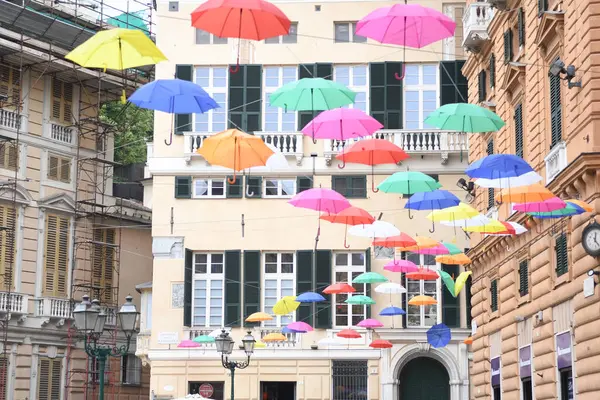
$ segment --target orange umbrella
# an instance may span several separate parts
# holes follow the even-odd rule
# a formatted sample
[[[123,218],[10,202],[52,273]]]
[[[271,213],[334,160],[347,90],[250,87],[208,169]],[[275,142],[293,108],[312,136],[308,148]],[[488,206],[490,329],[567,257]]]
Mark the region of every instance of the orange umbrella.
[[[339,337],[346,338],[361,338],[361,334],[356,331],[351,329],[346,329],[337,333],[338,338]]]
[[[372,242],[373,246],[391,247],[393,248],[397,247],[402,248],[415,246],[417,245],[417,241],[408,235],[403,233],[399,235],[385,238],[377,239]]]
[[[346,224],[346,229],[344,239],[344,247],[349,248],[350,246],[346,244],[347,232],[347,226],[349,225],[353,226],[358,225],[368,225],[372,224],[376,219],[366,211],[358,207],[351,206],[341,211],[336,214],[330,215],[324,215],[320,217],[320,219],[335,223]]]
[[[419,268],[419,271],[406,273],[406,277],[407,279],[416,280],[436,280],[440,276],[434,271],[422,268]]]
[[[471,345],[473,342],[473,338],[470,336],[466,338],[463,342],[464,344]]]
[[[283,334],[279,333],[270,333],[266,335],[262,338],[263,343],[264,342],[276,342],[285,341],[288,339]]]
[[[394,346],[393,345],[390,341],[384,340],[378,339],[380,340],[374,340],[371,344],[370,342],[369,347],[382,349],[386,348],[390,348]]]
[[[229,180],[230,185],[236,182],[235,172],[256,166],[265,166],[268,159],[274,153],[265,143],[260,137],[248,134],[235,129],[230,129],[204,139],[202,146],[197,151],[208,163],[233,169],[234,171],[233,181]]]
[[[437,302],[433,297],[422,295],[417,295],[410,299],[408,303],[410,305],[416,306],[433,305],[437,304]]]
[[[400,250],[403,251],[417,251],[420,249],[430,248],[437,247],[441,245],[441,243],[433,239],[426,237],[418,236],[414,238],[416,242],[416,245],[409,246],[403,247],[405,246],[400,246]]]
[[[272,316],[266,313],[262,312],[255,312],[246,318],[245,322],[259,322],[273,320]]]
[[[469,264],[471,263],[471,259],[466,255],[463,253],[459,253],[461,254],[451,255],[444,255],[436,256],[435,261],[443,264],[456,265],[460,265]]]
[[[542,202],[557,197],[557,196],[540,184],[536,183],[531,185],[505,189],[496,195],[495,199],[500,202],[507,203],[517,203],[521,204],[526,203],[533,203]]]
[[[323,293],[328,294],[337,294],[352,293],[356,291],[356,289],[352,286],[346,283],[336,283],[329,286],[323,290]]]

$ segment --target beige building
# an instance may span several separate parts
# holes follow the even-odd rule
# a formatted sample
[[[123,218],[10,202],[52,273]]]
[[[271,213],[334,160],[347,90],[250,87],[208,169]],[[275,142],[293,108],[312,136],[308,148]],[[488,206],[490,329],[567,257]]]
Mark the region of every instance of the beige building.
[[[107,329],[101,342],[106,345],[124,344],[124,338],[118,333],[116,312],[129,293],[139,308],[141,299],[134,289],[137,284],[151,279],[150,210],[138,202],[112,197],[115,128],[98,122],[98,103],[119,98],[124,81],[130,89],[140,84],[138,78],[79,67],[63,58],[69,51],[107,25],[92,6],[103,2],[87,2],[87,13],[81,14],[82,8],[48,1],[1,1],[0,6],[0,224],[2,232],[0,238],[0,352],[0,399],[60,400],[97,398],[98,364],[83,353],[83,339],[77,335],[72,316],[73,307],[85,293],[99,299],[107,315]],[[106,395],[116,399],[142,399],[148,397],[149,374],[135,355],[135,337],[128,353],[123,359],[112,358],[108,367]]]
[[[371,192],[371,167],[352,164],[341,170],[335,156],[345,144],[320,139],[316,144],[298,131],[311,119],[310,113],[288,113],[269,106],[267,96],[282,85],[304,77],[322,77],[339,81],[358,93],[354,106],[374,115],[386,126],[377,136],[400,145],[411,157],[400,165],[376,166],[375,185],[395,171],[418,170],[438,178],[445,188],[464,198],[465,193],[455,185],[467,164],[467,135],[436,130],[421,123],[427,114],[443,104],[466,99],[466,82],[461,76],[463,3],[433,0],[418,2],[443,12],[457,20],[457,36],[419,50],[407,49],[404,61],[402,49],[379,44],[353,34],[356,21],[377,8],[395,3],[390,1],[318,1],[273,1],[293,20],[291,35],[259,42],[220,39],[190,27],[190,15],[199,2],[158,2],[158,45],[170,60],[157,66],[157,78],[177,77],[199,83],[222,107],[203,115],[180,115],[175,118],[176,135],[170,140],[172,116],[156,113],[154,143],[149,144],[145,202],[153,208],[153,282],[137,287],[142,294],[142,332],[138,338],[137,354],[151,365],[151,390],[158,399],[176,398],[201,390],[203,394],[217,400],[229,398],[230,380],[214,347],[190,349],[176,348],[179,342],[226,327],[237,343],[249,329],[257,340],[295,320],[305,320],[316,328],[308,334],[288,334],[285,342],[255,350],[249,368],[236,372],[235,399],[380,399],[433,398],[441,400],[463,400],[469,398],[468,349],[463,340],[470,334],[466,291],[455,300],[439,282],[408,282],[399,274],[387,276],[407,287],[409,298],[421,292],[438,298],[438,307],[407,307],[406,296],[371,293],[377,304],[371,307],[348,306],[341,295],[259,326],[249,326],[243,320],[255,311],[269,311],[280,296],[320,290],[332,283],[347,281],[367,270],[383,273],[383,264],[393,257],[393,251],[371,247],[370,240],[350,236],[344,249],[344,226],[322,223],[318,247],[314,255],[318,213],[292,207],[287,202],[294,194],[311,187],[332,188],[347,196],[351,202],[412,235],[428,235],[467,247],[464,234],[438,227],[432,235],[423,211],[410,218],[397,195]],[[255,168],[238,177],[233,185],[226,181],[231,172],[208,164],[195,152],[206,137],[230,127],[239,127],[274,145],[287,161],[275,168]],[[385,322],[385,328],[369,331],[359,329],[361,339],[336,341],[336,333],[370,315]],[[444,348],[434,349],[427,344],[426,329],[440,321],[452,327],[453,340]],[[379,312],[391,303],[408,311],[406,317],[379,317]],[[460,269],[436,264],[432,257],[409,257],[434,269],[443,268],[456,275]],[[376,338],[390,340],[395,347],[382,351],[367,346]],[[228,70],[235,61],[239,49],[241,65],[237,73]],[[356,285],[358,292],[369,291],[368,286]],[[243,352],[236,350],[234,356],[242,359]]]
[[[510,214],[508,205],[495,205],[492,191],[476,189],[476,202],[479,209],[509,220],[527,224],[529,232],[516,237],[475,237],[470,255],[473,260],[472,317],[477,329],[473,345],[473,363],[470,368],[473,399],[579,399],[597,399],[600,393],[597,343],[600,329],[597,316],[599,295],[588,272],[597,270],[599,262],[592,250],[595,243],[592,232],[600,210],[599,185],[600,136],[598,132],[599,121],[595,111],[599,87],[592,72],[599,66],[593,54],[593,47],[598,35],[592,22],[599,12],[590,1],[564,2],[552,1],[508,1],[471,2],[466,8],[464,44],[472,50],[462,72],[468,77],[470,102],[492,107],[508,124],[495,134],[480,135],[470,141],[470,161],[492,153],[519,154],[545,178],[541,183],[562,199],[578,198],[593,205],[594,212],[562,219],[530,220],[521,213]],[[562,60],[565,66],[562,71],[556,60]],[[570,73],[569,64],[575,66],[574,75]],[[554,63],[555,75],[548,73]]]

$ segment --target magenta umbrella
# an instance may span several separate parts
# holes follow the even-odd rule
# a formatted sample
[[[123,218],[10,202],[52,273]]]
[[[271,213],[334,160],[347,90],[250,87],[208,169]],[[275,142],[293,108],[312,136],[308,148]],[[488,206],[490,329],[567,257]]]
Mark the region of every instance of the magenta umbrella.
[[[183,340],[176,346],[179,348],[197,348],[201,346],[200,344],[191,340]]]
[[[556,197],[540,202],[536,202],[517,204],[513,206],[514,210],[522,212],[550,212],[565,208],[567,205],[564,201],[557,197]]]
[[[418,266],[412,262],[408,260],[394,260],[389,262],[384,266],[384,270],[395,272],[403,273],[416,272],[419,270]]]
[[[365,319],[361,321],[356,325],[359,327],[370,329],[383,327],[384,325],[383,323],[375,319]]]
[[[418,254],[437,255],[446,255],[450,253],[448,249],[444,246],[440,244],[440,245],[430,248],[420,248],[411,252]]]
[[[312,331],[314,330],[310,325],[306,323],[301,321],[296,321],[298,322],[294,322],[287,325],[288,328],[299,333],[303,333]]]

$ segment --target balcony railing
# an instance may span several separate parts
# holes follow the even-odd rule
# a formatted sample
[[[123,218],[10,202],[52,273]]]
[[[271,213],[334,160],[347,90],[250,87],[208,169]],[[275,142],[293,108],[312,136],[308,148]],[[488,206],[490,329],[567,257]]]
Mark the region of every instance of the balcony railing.
[[[57,141],[68,144],[72,144],[74,135],[74,128],[65,126],[52,122],[50,122],[50,138]]]
[[[102,310],[106,313],[107,317],[106,316],[105,326],[111,328],[113,328],[117,326],[117,315],[116,317],[117,308],[115,307],[111,307],[101,306]]]
[[[285,333],[283,334],[286,338],[286,341],[276,342],[264,342],[267,348],[295,348],[299,347],[300,343],[300,336],[295,333]],[[259,337],[261,339],[267,335],[274,332],[281,332],[281,328],[272,328],[263,327],[257,328],[260,333]]]
[[[466,7],[463,17],[463,46],[471,49],[475,49],[479,47],[484,40],[489,40],[488,27],[494,15],[494,10],[489,2],[474,2]]]
[[[213,329],[200,329],[192,328],[188,331],[183,333],[186,335],[187,333],[187,339],[192,340],[197,337],[200,336],[208,336],[212,331],[213,333]],[[215,343],[213,342],[211,343],[201,343],[200,347],[205,348],[215,348]]]
[[[27,294],[15,293],[0,292],[0,313],[4,313],[19,314],[23,315],[28,313],[28,302],[29,298]]]
[[[71,304],[70,299],[45,297],[36,299],[35,315],[40,317],[44,317],[48,319],[54,319],[63,320],[72,318],[72,308]]]
[[[550,183],[568,164],[567,155],[567,148],[565,142],[560,142],[553,147],[549,153],[545,158],[546,176],[546,183]]]
[[[0,109],[0,127],[6,129],[15,131],[22,128],[24,116],[23,115],[19,115],[16,111],[12,110],[4,109]]]

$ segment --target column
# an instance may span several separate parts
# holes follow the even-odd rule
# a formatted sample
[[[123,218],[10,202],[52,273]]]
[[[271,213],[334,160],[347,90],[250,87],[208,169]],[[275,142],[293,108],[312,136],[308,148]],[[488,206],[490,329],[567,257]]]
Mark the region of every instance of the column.
[[[398,396],[399,380],[394,380],[388,381],[384,381],[382,384],[381,400],[398,400]]]

